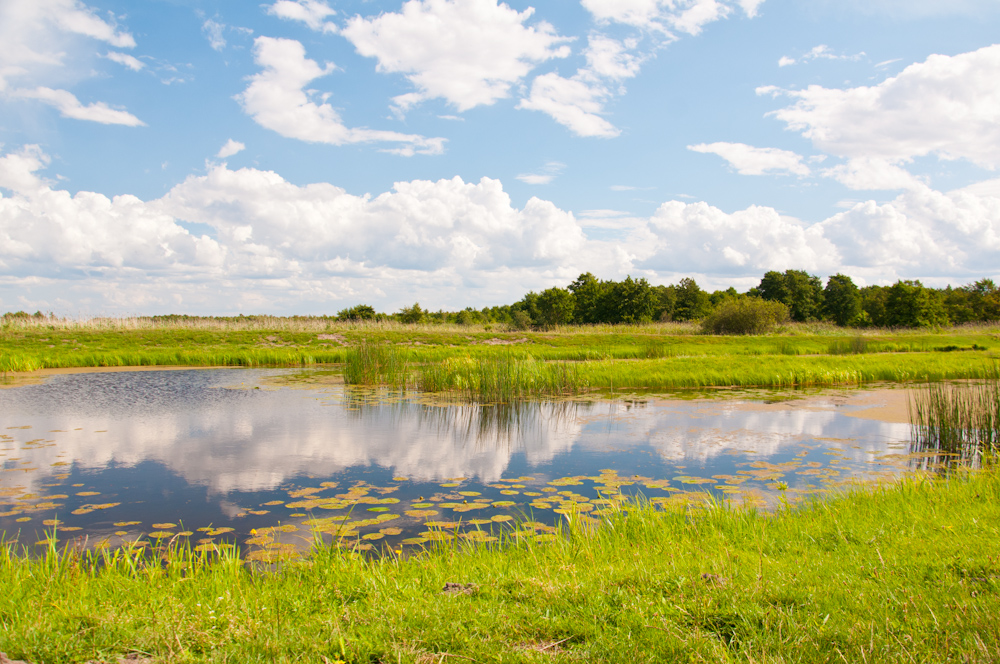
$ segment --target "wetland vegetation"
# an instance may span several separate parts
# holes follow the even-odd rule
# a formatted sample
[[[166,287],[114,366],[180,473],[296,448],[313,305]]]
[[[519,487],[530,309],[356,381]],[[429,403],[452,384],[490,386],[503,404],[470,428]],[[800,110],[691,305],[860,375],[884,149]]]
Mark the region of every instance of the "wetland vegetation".
[[[941,292],[908,282],[881,290],[854,289],[845,276],[818,290],[816,278],[790,271],[766,275],[754,293],[706,294],[690,281],[655,291],[641,281],[603,282],[585,274],[567,290],[530,295],[504,310],[434,315],[414,305],[389,318],[362,304],[333,317],[147,317],[77,321],[13,313],[0,324],[0,373],[95,367],[165,366],[328,367],[333,379],[368,388],[375,402],[385,393],[442,395],[445,403],[485,405],[518,414],[515,404],[591,393],[619,395],[698,387],[805,387],[900,382],[927,386],[911,403],[910,475],[835,491],[837,469],[755,462],[733,475],[673,478],[683,484],[719,483],[720,493],[685,492],[653,478],[624,478],[609,469],[594,477],[571,476],[548,482],[527,477],[494,483],[500,499],[460,489],[462,478],[440,484],[455,495],[408,499],[407,514],[427,530],[403,548],[391,509],[394,487],[365,484],[288,489],[293,500],[262,503],[292,510],[311,530],[284,523],[258,528],[238,544],[224,538],[231,528],[205,526],[203,539],[171,522],[143,537],[108,546],[58,538],[70,530],[58,517],[44,521],[53,533],[42,547],[8,538],[0,546],[0,651],[30,662],[112,662],[123,656],[165,662],[252,661],[376,662],[513,661],[906,661],[988,662],[1000,659],[1000,550],[1000,480],[995,465],[1000,417],[1000,326],[988,321],[998,296],[991,282]],[[786,497],[766,512],[759,501],[726,501],[751,476]],[[74,498],[16,490],[18,523],[36,508],[56,509]],[[651,291],[670,314],[632,316],[617,302],[647,303]],[[822,482],[801,494],[778,478],[794,467]],[[485,519],[477,510],[510,508],[524,486],[532,501],[521,515],[497,512]],[[566,489],[585,480],[600,485],[596,499]],[[345,401],[348,411],[364,412],[367,397],[359,391]],[[669,495],[651,498],[620,489],[635,483]],[[119,502],[79,505],[80,514],[119,506]],[[304,556],[288,537],[312,537]],[[527,509],[551,510],[556,520],[536,520]],[[347,510],[347,517],[315,516],[314,510]],[[26,440],[28,454],[54,441]],[[914,320],[893,317],[909,305]],[[270,506],[238,514],[267,515]]]

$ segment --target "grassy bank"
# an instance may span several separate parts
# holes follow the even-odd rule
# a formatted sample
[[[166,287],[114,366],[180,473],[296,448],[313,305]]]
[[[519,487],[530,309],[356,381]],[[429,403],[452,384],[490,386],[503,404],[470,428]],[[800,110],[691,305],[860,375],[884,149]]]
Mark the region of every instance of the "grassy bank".
[[[767,515],[710,506],[699,511],[640,509],[610,517],[601,529],[567,528],[555,536],[537,536],[529,525],[508,533],[503,546],[444,543],[439,548],[409,557],[365,558],[337,548],[317,548],[310,557],[270,572],[254,571],[234,556],[212,561],[175,548],[158,560],[118,551],[96,559],[53,550],[43,559],[22,558],[9,547],[0,551],[0,648],[13,657],[35,662],[111,661],[132,652],[159,662],[338,662],[527,662],[550,661],[627,662],[831,662],[996,661],[1000,656],[1000,531],[1000,476],[982,472],[947,480],[910,479],[891,486],[864,489],[808,507]]]
[[[692,325],[666,323],[635,326],[567,327],[549,331],[511,331],[473,326],[408,326],[396,323],[364,324],[271,319],[219,322],[153,324],[145,319],[113,319],[84,323],[19,321],[0,327],[0,373],[48,368],[120,366],[306,366],[347,362],[348,381],[358,383],[410,384],[430,391],[481,392],[468,386],[496,382],[498,394],[521,392],[527,395],[571,393],[593,389],[649,389],[733,385],[791,386],[974,377],[1000,355],[1000,327],[976,326],[929,331],[846,330],[827,325],[793,324],[774,334],[741,337],[698,334]],[[368,351],[383,349],[377,358]]]

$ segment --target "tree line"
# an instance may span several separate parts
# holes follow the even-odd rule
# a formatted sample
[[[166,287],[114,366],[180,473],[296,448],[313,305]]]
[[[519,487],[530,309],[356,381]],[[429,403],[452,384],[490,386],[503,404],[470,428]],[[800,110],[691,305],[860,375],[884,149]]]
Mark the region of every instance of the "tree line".
[[[632,324],[656,321],[710,321],[718,318],[723,312],[761,310],[780,324],[785,319],[801,322],[828,321],[844,327],[925,327],[1000,320],[1000,288],[990,279],[985,278],[964,286],[940,288],[927,287],[917,280],[900,280],[890,286],[857,286],[849,276],[838,274],[831,276],[824,285],[819,277],[802,270],[768,271],[758,285],[743,294],[732,288],[710,292],[704,290],[690,277],[670,285],[650,285],[646,279],[602,280],[587,271],[564,288],[554,287],[538,292],[531,291],[514,304],[451,312],[423,310],[418,303],[392,314],[379,314],[369,305],[359,305],[340,311],[336,317],[341,320],[392,319],[407,323],[505,324],[519,329],[546,328],[568,324]]]

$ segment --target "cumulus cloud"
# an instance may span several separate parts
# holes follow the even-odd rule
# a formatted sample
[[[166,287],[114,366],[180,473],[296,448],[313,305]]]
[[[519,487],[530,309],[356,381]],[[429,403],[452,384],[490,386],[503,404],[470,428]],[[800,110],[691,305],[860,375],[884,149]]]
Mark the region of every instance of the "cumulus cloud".
[[[338,32],[335,24],[324,19],[336,14],[335,10],[322,0],[279,0],[273,4],[267,7],[267,13],[283,19],[299,21],[307,25],[312,30],[330,33]]]
[[[621,41],[599,34],[588,37],[588,45],[584,52],[587,65],[579,69],[574,76],[567,78],[553,72],[535,77],[528,96],[519,102],[518,108],[544,112],[579,136],[610,138],[620,135],[620,130],[603,117],[606,102],[618,94],[622,93],[621,82],[638,75],[644,58],[636,53],[638,42],[633,39]]]
[[[926,187],[926,183],[908,171],[883,158],[859,157],[851,159],[846,163],[824,170],[823,175],[833,178],[851,189],[858,190],[885,190],[916,189]]]
[[[880,158],[896,164],[917,157],[933,154],[944,159],[964,159],[993,170],[1000,162],[1000,44],[953,56],[932,55],[923,62],[908,66],[899,74],[875,86],[840,89],[830,89],[815,85],[796,91],[781,91],[769,86],[758,89],[758,94],[783,94],[797,100],[793,105],[773,112],[774,116],[813,141],[816,147],[832,155],[850,158]]]
[[[745,15],[752,18],[757,15],[759,7],[764,0],[739,0],[735,2],[722,2],[718,0],[582,0],[582,4],[598,21],[621,23],[644,29],[656,30],[670,37],[674,36],[674,30],[693,35],[699,34],[705,25],[725,18],[731,14],[734,6],[739,6]]]
[[[514,207],[499,181],[487,178],[467,183],[458,178],[397,183],[393,190],[374,197],[352,195],[331,184],[293,185],[274,173],[252,169],[230,170],[225,164],[213,165],[206,175],[189,177],[161,198],[145,202],[133,196],[108,197],[91,192],[67,193],[38,176],[49,160],[36,146],[0,156],[0,187],[13,193],[0,198],[0,266],[7,279],[69,278],[77,288],[90,278],[93,290],[105,291],[109,280],[127,279],[131,285],[112,290],[124,293],[181,291],[190,296],[209,280],[218,286],[215,294],[204,294],[209,309],[234,305],[218,299],[224,289],[244,303],[256,298],[263,307],[294,294],[313,303],[356,295],[370,299],[389,289],[424,287],[439,294],[445,288],[456,291],[477,284],[480,291],[501,292],[501,301],[521,290],[536,287],[541,274],[558,269],[582,249],[586,239],[572,214],[535,197],[520,208]],[[203,224],[212,229],[211,236],[188,232],[184,224]]]
[[[377,58],[379,72],[404,74],[417,90],[394,99],[396,107],[401,113],[428,99],[442,98],[462,112],[481,105],[490,105],[509,95],[510,89],[540,63],[569,55],[568,39],[559,36],[551,25],[541,20],[526,26],[534,9],[519,12],[496,0],[407,0],[398,13],[384,13],[372,18],[353,17],[341,31],[362,56]]]
[[[14,192],[13,196],[0,198],[0,263],[10,275],[29,270],[34,274],[56,272],[66,269],[76,277],[81,271],[128,267],[143,270],[178,269],[181,274],[196,267],[208,268],[220,263],[224,250],[208,237],[195,237],[177,224],[171,217],[133,196],[127,195],[111,198],[92,192],[80,192],[73,196],[62,190],[55,190],[35,174],[48,160],[35,145],[18,152],[0,157],[0,186]]]
[[[50,160],[37,146],[29,146],[0,156],[0,301],[7,307],[11,293],[51,292],[55,305],[32,300],[12,306],[58,307],[59,297],[73,298],[61,308],[84,306],[88,299],[100,311],[198,310],[203,311],[314,311],[325,303],[387,302],[389,310],[416,300],[444,308],[515,300],[528,290],[566,283],[585,270],[616,279],[637,271],[652,279],[692,275],[716,284],[759,276],[768,270],[803,269],[822,275],[838,272],[878,279],[933,277],[967,279],[994,273],[1000,261],[1000,186],[993,181],[942,194],[924,185],[907,189],[889,203],[863,202],[812,225],[758,205],[729,213],[703,202],[666,201],[651,217],[635,217],[618,210],[585,210],[582,224],[573,214],[537,197],[516,208],[500,182],[486,177],[471,183],[458,178],[401,182],[380,195],[354,195],[330,183],[295,185],[273,172],[210,163],[206,174],[188,177],[160,198],[146,201],[130,195],[110,197],[87,191],[70,194],[42,176]],[[588,240],[582,227],[598,230]]]
[[[811,172],[808,166],[802,163],[803,157],[793,152],[774,148],[760,148],[740,143],[717,142],[709,144],[688,145],[688,149],[696,152],[716,154],[724,159],[742,175],[762,175],[766,173],[785,172],[801,176],[808,176]]]
[[[112,108],[102,101],[84,105],[71,92],[64,90],[58,90],[45,87],[39,87],[31,90],[23,89],[13,91],[13,96],[28,99],[34,99],[58,109],[63,117],[95,122],[103,124],[113,124],[129,126],[146,126],[143,122],[129,112]]]
[[[839,246],[844,265],[884,270],[890,268],[901,274],[919,273],[944,276],[960,274],[976,275],[993,274],[1000,263],[1000,197],[993,195],[983,196],[964,190],[948,193],[937,192],[927,187],[918,187],[905,192],[890,203],[879,205],[872,201],[861,203],[818,224],[824,234]]]
[[[246,145],[230,138],[220,149],[216,156],[217,158],[224,159],[234,155],[244,150]]]
[[[442,152],[445,139],[362,128],[348,128],[331,105],[323,98],[320,103],[313,101],[315,93],[305,89],[309,83],[332,72],[335,66],[329,63],[324,68],[306,57],[303,45],[299,41],[261,36],[255,40],[254,50],[255,62],[264,69],[251,77],[248,87],[237,97],[244,109],[257,123],[286,137],[304,141],[337,145],[372,142],[389,142],[403,145],[388,151],[407,156],[415,154],[438,154]]]
[[[677,201],[670,201],[660,206],[649,222],[649,253],[640,264],[647,268],[675,272],[703,272],[710,264],[715,272],[760,274],[768,270],[801,269],[824,271],[837,265],[837,249],[816,226],[807,226],[797,220],[782,217],[774,208],[755,206],[729,214],[704,202],[689,204]]]

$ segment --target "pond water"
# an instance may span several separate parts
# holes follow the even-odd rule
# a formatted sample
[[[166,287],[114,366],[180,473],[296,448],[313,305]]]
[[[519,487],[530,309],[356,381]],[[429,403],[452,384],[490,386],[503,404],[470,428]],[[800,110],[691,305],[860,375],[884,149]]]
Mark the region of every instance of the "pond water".
[[[275,369],[195,369],[51,374],[36,383],[0,388],[0,528],[7,540],[33,545],[55,530],[61,542],[85,537],[88,546],[116,545],[133,540],[183,537],[204,550],[235,543],[267,560],[308,544],[316,534],[361,548],[418,545],[456,533],[468,540],[487,540],[521,520],[530,522],[517,536],[551,538],[553,525],[571,515],[589,519],[620,507],[623,497],[639,494],[652,501],[703,504],[707,496],[766,507],[830,490],[844,483],[889,477],[907,468],[910,430],[898,408],[903,390],[836,390],[805,392],[718,392],[675,398],[637,396],[485,407],[428,401],[418,395],[393,395],[348,388],[322,372]]]

